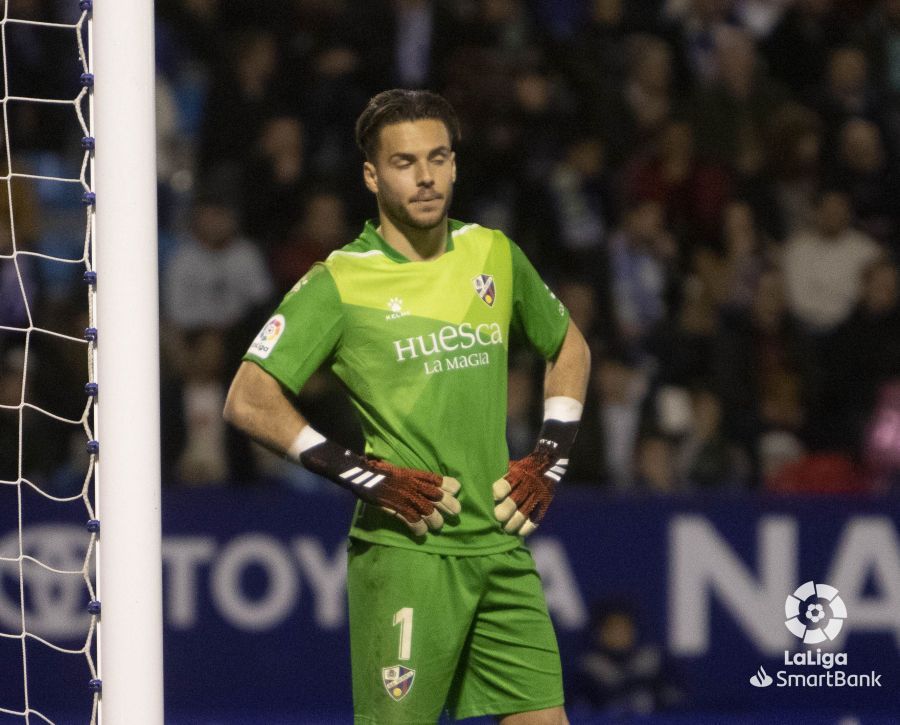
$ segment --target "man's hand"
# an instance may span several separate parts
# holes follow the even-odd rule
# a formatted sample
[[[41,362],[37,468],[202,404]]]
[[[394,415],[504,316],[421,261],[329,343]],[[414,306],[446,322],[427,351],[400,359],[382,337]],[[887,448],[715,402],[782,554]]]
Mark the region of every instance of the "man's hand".
[[[533,452],[521,459],[511,462],[507,474],[493,484],[493,494],[496,505],[494,510],[495,518],[503,524],[504,532],[526,536],[535,530],[543,518],[552,500],[556,487],[566,472],[569,460],[568,454],[577,432],[577,422],[564,423],[548,419],[542,429],[539,441]]]
[[[328,440],[301,453],[300,460],[305,467],[347,488],[366,503],[377,506],[404,522],[416,536],[424,536],[429,529],[437,532],[443,525],[445,516],[457,516],[461,510],[459,502],[455,497],[461,486],[456,479],[425,471],[398,467],[381,460],[362,457]]]

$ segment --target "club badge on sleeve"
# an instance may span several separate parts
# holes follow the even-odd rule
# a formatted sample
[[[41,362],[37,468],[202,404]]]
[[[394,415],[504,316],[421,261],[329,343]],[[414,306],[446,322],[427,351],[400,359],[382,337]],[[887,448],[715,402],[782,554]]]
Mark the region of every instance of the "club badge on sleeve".
[[[493,306],[496,296],[494,280],[492,275],[485,274],[481,274],[472,279],[476,293],[489,307]]]
[[[392,699],[399,702],[408,694],[411,689],[416,671],[412,669],[399,665],[382,668],[382,677],[383,683],[387,692]]]

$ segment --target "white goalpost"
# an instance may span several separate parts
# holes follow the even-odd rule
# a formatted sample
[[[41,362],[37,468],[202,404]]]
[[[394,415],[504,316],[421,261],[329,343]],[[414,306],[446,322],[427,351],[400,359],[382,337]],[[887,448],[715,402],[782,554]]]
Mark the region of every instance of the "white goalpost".
[[[0,509],[5,515],[0,540],[0,720],[12,717],[26,725],[74,721],[76,709],[84,713],[84,725],[159,725],[163,724],[162,596],[155,104],[154,20],[153,0],[81,0],[48,17],[27,4],[12,11],[6,0],[0,22],[2,72],[2,136],[4,219],[0,225],[0,282],[4,282],[0,324],[0,372],[5,378],[0,405],[5,457],[0,459]],[[79,172],[69,166],[74,157],[56,149],[47,156],[18,152],[22,119],[33,126],[35,116],[19,114],[23,106],[73,114],[82,136]],[[27,72],[20,82],[15,72],[31,45],[41,50],[43,34],[68,34],[72,55],[64,55],[81,87],[74,98],[67,94],[74,85],[41,87]],[[52,272],[57,295],[81,268],[87,292],[88,328],[77,334],[70,327],[80,316],[69,299],[49,315],[34,293],[31,274],[39,263]],[[67,452],[81,437],[87,457],[70,454],[70,462],[87,467],[79,486],[52,481],[52,474],[24,455],[51,446]],[[83,385],[86,400],[79,414],[53,397],[33,396],[29,379],[39,367],[45,385]],[[69,226],[37,243],[27,222],[29,201],[43,193],[52,223]],[[40,501],[82,506],[80,522],[31,519]],[[77,657],[83,658],[84,690],[49,695],[49,678],[60,672],[71,681]],[[74,250],[71,203],[80,192],[83,243]],[[87,380],[68,355],[76,344],[87,350]],[[58,115],[51,133],[68,134]],[[26,222],[17,237],[16,217],[22,209]],[[18,376],[17,391],[10,389],[11,376]]]
[[[162,598],[159,433],[159,379],[155,105],[154,20],[152,0],[99,0],[94,6],[90,56],[94,78],[93,117],[96,145],[93,166],[96,198],[95,223],[97,290],[98,439],[99,443],[97,506],[101,529],[98,550],[98,593],[102,606],[99,634],[100,721],[107,725],[161,725],[163,721]]]

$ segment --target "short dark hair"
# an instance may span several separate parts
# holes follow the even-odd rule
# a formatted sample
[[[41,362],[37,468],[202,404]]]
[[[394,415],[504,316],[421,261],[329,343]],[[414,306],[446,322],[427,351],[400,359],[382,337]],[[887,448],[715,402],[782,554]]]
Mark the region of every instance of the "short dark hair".
[[[380,131],[384,126],[400,122],[433,119],[442,121],[447,129],[452,146],[460,139],[459,121],[454,110],[448,101],[438,94],[425,90],[391,89],[380,93],[371,98],[356,122],[355,133],[357,144],[368,160],[373,159],[377,151]]]

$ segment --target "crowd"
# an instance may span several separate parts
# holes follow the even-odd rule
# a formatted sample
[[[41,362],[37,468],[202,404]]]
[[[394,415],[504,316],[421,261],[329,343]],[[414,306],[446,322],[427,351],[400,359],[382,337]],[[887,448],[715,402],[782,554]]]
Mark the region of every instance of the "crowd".
[[[896,0],[257,0],[161,0],[156,4],[164,462],[166,479],[195,484],[273,478],[316,486],[304,473],[266,455],[224,425],[220,413],[231,374],[266,315],[311,264],[352,239],[376,209],[363,184],[352,125],[369,96],[388,87],[426,87],[443,93],[457,109],[463,126],[453,217],[502,229],[523,248],[569,309],[593,347],[594,371],[570,479],[611,489],[665,491],[759,488],[788,492],[886,490],[900,462],[900,295],[896,254],[900,245],[900,1]],[[526,350],[510,349],[509,441],[512,455],[528,452],[540,423],[541,367]],[[57,221],[71,212],[69,202],[24,185],[14,188],[18,250],[63,244]],[[44,168],[66,164],[65,135],[42,133],[54,120],[32,106],[9,114],[14,162]],[[318,373],[301,393],[300,405],[320,430],[351,446],[360,446],[360,434],[335,379]],[[10,74],[62,89],[57,38],[21,38]],[[29,269],[32,303],[50,319],[72,319],[84,293],[73,280],[43,273]],[[18,280],[0,256],[0,326],[22,317]],[[0,395],[14,399],[22,344],[6,334],[0,352]],[[14,0],[13,12],[69,13],[52,0]],[[41,403],[48,394],[37,376],[31,392]],[[9,253],[12,241],[0,233],[0,255]]]

